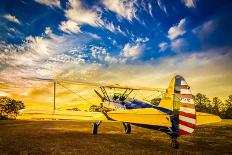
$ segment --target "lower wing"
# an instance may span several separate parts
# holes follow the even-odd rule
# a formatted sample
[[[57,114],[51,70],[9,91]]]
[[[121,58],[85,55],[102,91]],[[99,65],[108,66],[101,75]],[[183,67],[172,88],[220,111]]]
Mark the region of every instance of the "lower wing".
[[[146,124],[160,126],[171,127],[171,125],[170,116],[165,113],[153,108],[144,108],[142,109],[120,110],[115,111],[111,111],[105,114],[104,114],[100,112],[90,112],[80,111],[58,110],[52,111],[54,110],[34,109],[26,109],[20,110],[20,112],[17,118],[17,119],[30,120],[77,120],[95,122],[100,120],[102,121],[111,120],[123,122],[142,124]]]
[[[221,118],[218,116],[206,113],[198,112],[196,114],[196,125],[200,125],[219,122],[221,121]]]
[[[143,108],[141,109],[137,109],[123,110],[111,111],[107,113],[108,117],[114,120],[124,122],[140,124],[146,124],[158,126],[170,127],[172,126],[171,124],[170,115],[168,115],[165,113],[159,110],[152,108]]]
[[[24,110],[20,110],[19,114],[17,117],[17,119],[24,120],[75,120],[88,121],[92,121],[94,122],[100,120],[107,120],[105,116],[100,112],[90,112],[80,111],[60,110],[53,110],[35,109],[22,109]]]

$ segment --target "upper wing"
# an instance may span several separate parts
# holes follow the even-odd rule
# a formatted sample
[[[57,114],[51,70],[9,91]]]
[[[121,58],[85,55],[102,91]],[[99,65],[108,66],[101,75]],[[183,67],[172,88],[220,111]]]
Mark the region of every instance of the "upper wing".
[[[110,117],[110,118],[118,121],[132,123],[143,124],[147,124],[151,125],[160,126],[171,127],[170,115],[168,115],[165,113],[153,108],[145,108],[141,109],[135,109],[125,110],[111,111],[106,114]]]
[[[221,118],[218,116],[206,113],[198,112],[196,112],[196,125],[200,125],[219,122],[221,121]]]
[[[34,80],[51,81],[70,83],[74,84],[83,85],[95,86],[100,87],[111,88],[126,89],[139,90],[154,91],[165,92],[165,89],[161,88],[142,87],[136,86],[130,87],[132,86],[126,86],[115,84],[100,83],[90,82],[81,81],[65,80],[61,79],[47,78],[33,77],[31,78],[25,78],[23,79]]]

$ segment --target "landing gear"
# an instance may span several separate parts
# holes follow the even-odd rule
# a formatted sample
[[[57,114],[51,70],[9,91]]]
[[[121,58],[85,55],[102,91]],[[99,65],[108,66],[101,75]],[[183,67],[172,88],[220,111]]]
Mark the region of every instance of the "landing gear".
[[[98,130],[98,128],[100,125],[102,121],[97,122],[99,123],[93,123],[93,127],[92,134],[97,134]]]
[[[123,123],[124,129],[126,134],[130,134],[131,132],[131,125],[128,123]]]
[[[171,142],[171,147],[176,149],[179,148],[179,144],[177,140],[176,139],[172,139]]]
[[[179,148],[179,144],[177,140],[177,136],[170,136],[171,140],[171,144],[170,142],[171,147],[176,149]]]

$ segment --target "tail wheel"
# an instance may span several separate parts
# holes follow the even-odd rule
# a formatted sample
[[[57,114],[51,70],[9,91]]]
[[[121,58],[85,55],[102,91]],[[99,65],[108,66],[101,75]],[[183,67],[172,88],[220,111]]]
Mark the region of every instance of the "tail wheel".
[[[98,127],[97,123],[93,123],[93,128],[92,132],[93,134],[97,134],[98,128]]]
[[[177,140],[176,139],[172,139],[171,142],[171,147],[176,149],[179,148],[179,144]]]
[[[131,125],[128,123],[123,123],[123,124],[125,131],[126,134],[130,134],[131,132]]]

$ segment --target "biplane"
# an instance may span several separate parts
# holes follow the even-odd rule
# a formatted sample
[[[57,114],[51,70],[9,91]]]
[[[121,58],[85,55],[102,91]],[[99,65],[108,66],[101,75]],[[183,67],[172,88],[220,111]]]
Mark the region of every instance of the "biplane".
[[[18,118],[22,120],[26,114],[28,119],[40,119],[38,118],[61,120],[84,120],[93,122],[92,134],[97,134],[99,125],[105,121],[117,121],[122,122],[126,134],[131,133],[131,126],[136,126],[160,131],[165,133],[171,138],[171,148],[178,148],[178,143],[177,138],[183,135],[187,135],[193,133],[196,128],[196,126],[209,123],[220,122],[221,120],[219,116],[217,116],[205,113],[197,112],[195,107],[192,93],[189,86],[183,77],[177,74],[171,81],[167,89],[143,87],[131,87],[112,84],[104,84],[74,81],[68,81],[49,78],[30,78],[30,80],[42,80],[54,82],[54,110],[48,110],[24,109],[20,111]],[[56,109],[55,102],[56,86],[60,81],[67,82],[75,82],[76,84],[87,85],[98,87],[101,91],[101,93],[94,89],[94,91],[101,99],[100,107],[106,107],[107,110],[103,110],[100,112],[72,111],[65,110],[61,111]],[[139,90],[154,91],[162,92],[162,97],[160,103],[156,105],[130,97],[131,92]],[[123,93],[114,93],[113,95],[109,95],[105,89],[115,89],[115,88],[123,90]]]

